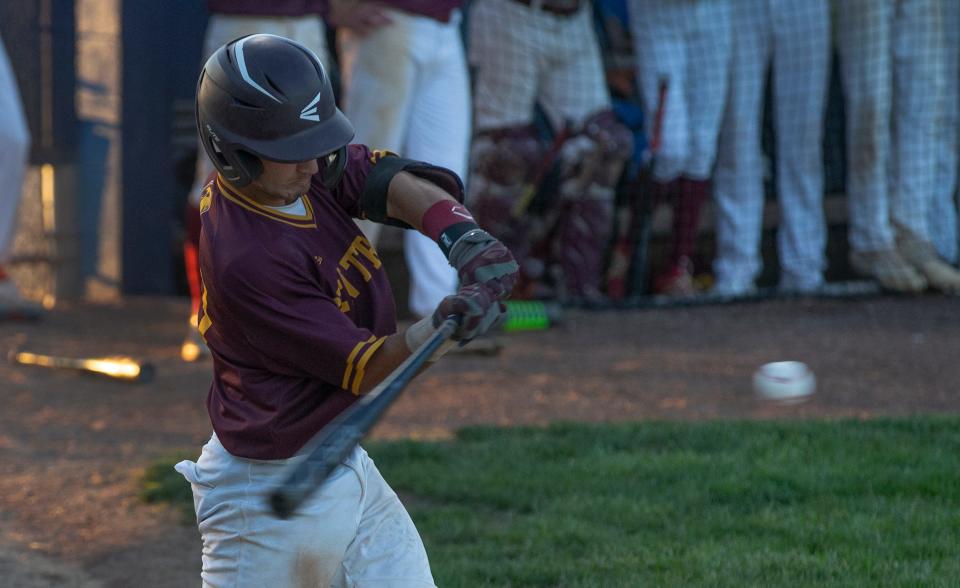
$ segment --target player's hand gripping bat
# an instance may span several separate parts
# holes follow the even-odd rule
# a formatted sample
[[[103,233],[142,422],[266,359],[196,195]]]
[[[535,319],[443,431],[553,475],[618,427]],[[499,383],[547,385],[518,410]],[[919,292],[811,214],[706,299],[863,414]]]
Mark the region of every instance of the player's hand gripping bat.
[[[307,445],[308,457],[285,470],[281,477],[282,483],[269,495],[269,503],[275,515],[284,519],[291,517],[296,511],[319,487],[400,394],[423,366],[444,342],[452,336],[458,325],[457,317],[448,317],[431,337],[426,341],[377,386],[344,411],[317,433]]]
[[[152,364],[145,362],[140,362],[132,358],[124,356],[115,356],[95,358],[75,358],[54,356],[14,350],[9,353],[9,360],[16,364],[75,370],[125,381],[142,383],[153,379],[154,371]]]

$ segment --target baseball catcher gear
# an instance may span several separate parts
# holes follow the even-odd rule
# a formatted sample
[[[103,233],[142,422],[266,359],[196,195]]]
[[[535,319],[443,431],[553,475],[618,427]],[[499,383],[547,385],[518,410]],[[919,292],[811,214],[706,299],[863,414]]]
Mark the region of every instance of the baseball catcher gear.
[[[616,185],[625,163],[632,156],[633,140],[630,130],[617,121],[612,111],[604,111],[585,120],[581,133],[566,142],[561,151],[561,171],[560,190],[562,210],[560,214],[552,249],[552,257],[557,260],[562,277],[563,295],[573,299],[585,300],[598,299],[601,295],[603,261],[613,227],[613,210]]]
[[[473,148],[473,162],[471,208],[479,224],[503,242],[520,263],[521,270],[528,279],[535,280],[543,276],[543,261],[532,258],[531,248],[536,238],[534,229],[535,219],[528,214],[514,215],[513,209],[531,176],[531,170],[537,169],[542,157],[543,147],[533,126],[523,126],[484,131],[479,134]]]
[[[318,159],[327,186],[336,185],[345,165],[345,148],[355,134],[352,125],[336,106],[329,78],[316,55],[300,43],[275,35],[255,34],[234,40],[216,50],[206,63],[198,81],[196,105],[196,122],[201,141],[208,156],[224,179],[237,186],[244,186],[255,180],[263,170],[259,159],[290,163]]]

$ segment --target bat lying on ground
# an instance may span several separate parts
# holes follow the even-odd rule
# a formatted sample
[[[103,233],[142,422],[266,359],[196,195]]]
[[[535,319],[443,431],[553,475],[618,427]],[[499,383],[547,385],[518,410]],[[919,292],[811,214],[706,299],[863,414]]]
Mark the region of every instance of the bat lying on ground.
[[[439,347],[452,336],[458,325],[458,318],[448,317],[435,333],[379,384],[320,430],[307,445],[307,458],[291,466],[279,477],[283,482],[269,495],[269,503],[275,515],[284,519],[291,517],[296,511],[319,487],[400,394]]]
[[[132,358],[124,356],[115,356],[95,358],[72,358],[39,354],[14,350],[9,353],[9,360],[16,364],[65,369],[75,370],[108,377],[120,380],[140,383],[151,381],[155,373],[152,364],[145,362],[140,362]]]

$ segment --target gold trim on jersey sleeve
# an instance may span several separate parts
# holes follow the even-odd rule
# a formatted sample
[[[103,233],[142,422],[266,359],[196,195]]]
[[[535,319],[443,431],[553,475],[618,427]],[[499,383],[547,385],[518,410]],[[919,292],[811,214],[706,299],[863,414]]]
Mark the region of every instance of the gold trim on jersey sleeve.
[[[349,390],[349,385],[354,366],[354,360],[363,346],[368,344],[376,340],[375,336],[371,335],[368,339],[357,343],[347,358],[344,375],[342,380],[341,387],[346,390]]]
[[[366,365],[377,350],[384,344],[386,337],[380,337],[366,350],[358,363],[356,373],[351,391],[355,395],[359,395],[360,391],[360,386],[364,377]]]

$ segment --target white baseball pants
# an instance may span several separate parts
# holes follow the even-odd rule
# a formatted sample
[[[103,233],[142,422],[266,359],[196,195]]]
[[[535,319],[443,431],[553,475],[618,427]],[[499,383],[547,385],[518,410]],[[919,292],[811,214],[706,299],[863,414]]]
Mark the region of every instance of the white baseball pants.
[[[330,64],[329,53],[326,41],[326,29],[323,20],[317,15],[310,15],[295,17],[249,16],[226,14],[212,14],[209,19],[204,39],[203,60],[207,59],[221,46],[239,37],[252,34],[271,34],[286,37],[302,44],[314,52],[328,71]],[[214,166],[206,155],[202,145],[198,142],[198,156],[194,182],[189,195],[191,203],[198,208],[203,189],[209,176],[214,170]]]
[[[891,221],[896,221],[922,239],[930,240],[929,211],[935,195],[939,106],[945,85],[940,0],[842,0],[837,3],[836,30],[846,104],[848,167],[849,242],[854,251],[882,250],[893,247],[893,229]]]
[[[960,168],[960,145],[957,140],[960,135],[960,42],[960,3],[955,0],[945,0],[942,5],[945,57],[945,78],[943,112],[939,132],[936,190],[933,204],[928,212],[932,243],[943,258],[955,264],[958,260],[958,246],[960,246],[957,223],[958,209],[958,172]]]
[[[731,3],[727,0],[629,0],[630,23],[634,41],[640,91],[647,120],[653,120],[658,104],[658,88],[661,80],[666,79],[668,87],[663,123],[661,145],[653,172],[658,181],[667,182],[682,176],[695,180],[705,180],[710,177],[717,153],[718,134],[727,93],[729,63],[732,45],[731,16]]]
[[[338,38],[344,111],[356,129],[356,141],[374,148],[390,150],[408,158],[448,168],[465,180],[470,136],[470,90],[463,45],[459,29],[459,12],[447,23],[397,10],[390,10],[392,23],[360,38],[348,30],[340,30]],[[456,292],[457,275],[435,242],[418,232],[409,230],[404,232],[404,252],[410,276],[409,310],[419,317],[429,316],[444,297]],[[371,242],[376,242],[380,225],[362,221],[361,226]]]
[[[15,76],[1,38],[0,39],[0,265],[9,259],[15,231],[19,205],[22,195],[22,187],[27,165],[30,145],[30,136]]]
[[[471,65],[476,66],[474,119],[477,131],[529,125],[532,121],[535,103],[540,103],[555,130],[571,124],[577,125],[592,115],[610,108],[611,103],[589,5],[568,16],[558,15],[511,0],[475,0],[471,5],[469,23],[469,52]]]
[[[304,453],[289,459],[267,461],[238,458],[230,454],[214,435],[204,447],[197,462],[183,461],[174,466],[192,485],[198,524],[203,541],[202,580],[204,588],[238,588],[251,587],[290,588],[303,586],[427,588],[435,587],[424,547],[412,520],[364,450],[358,446],[291,519],[283,520],[273,517],[266,500],[267,494],[278,482],[277,476],[291,463],[306,458]]]
[[[826,226],[823,209],[822,133],[830,50],[829,0],[807,0],[799,3],[788,0],[741,0],[733,10],[734,40],[729,97],[723,120],[714,186],[717,252],[713,268],[718,281],[750,286],[763,268],[760,253],[764,199],[763,178],[764,165],[761,142],[764,101],[768,67],[772,64],[774,122],[776,130],[776,161],[778,196],[781,214],[777,235],[783,285],[807,290],[821,285],[825,268]]]

